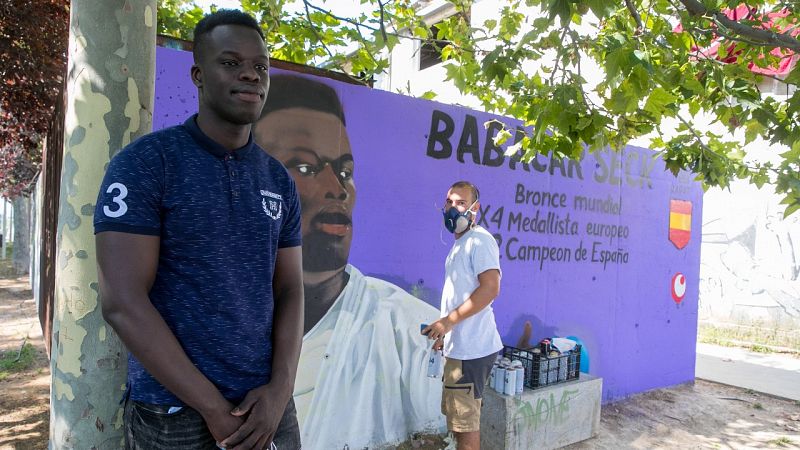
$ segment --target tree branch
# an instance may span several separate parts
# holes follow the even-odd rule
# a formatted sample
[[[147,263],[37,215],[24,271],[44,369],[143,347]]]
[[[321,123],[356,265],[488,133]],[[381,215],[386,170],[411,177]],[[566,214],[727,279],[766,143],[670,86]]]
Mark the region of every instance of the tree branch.
[[[691,124],[679,114],[675,116],[687,127],[687,129],[691,132],[702,151],[700,155],[702,166],[702,157],[704,153],[708,153],[718,158],[722,161],[728,164],[728,166],[741,166],[751,171],[757,171],[762,168],[761,164],[756,164],[755,166],[751,166],[743,162],[734,160],[726,155],[720,154],[714,151],[702,140],[702,138]],[[778,170],[770,167],[766,167],[766,170],[776,173],[780,172]]]
[[[310,14],[309,5],[307,1],[303,1],[307,20],[314,34],[319,42],[323,47],[328,54],[330,58],[334,58],[334,55],[322,39],[317,29],[314,25]]]
[[[695,57],[722,67],[728,64],[708,54],[701,49],[695,36],[691,34],[690,30],[687,27],[686,31],[691,36],[695,50],[693,53]],[[773,79],[784,84],[789,85],[786,80],[777,76],[769,74],[750,72],[756,77],[761,77]],[[696,29],[695,27],[695,31],[704,32],[704,30]]]
[[[343,22],[348,23],[354,26],[358,29],[362,27],[372,31],[381,31],[381,27],[374,27],[349,18],[338,16],[323,8],[312,4],[307,0],[302,1],[310,8],[323,13],[330,17]],[[387,35],[391,35],[399,38],[415,40],[426,42],[428,38],[419,38],[411,35],[407,36],[383,30]]]
[[[558,71],[559,63],[562,56],[562,50],[565,50],[563,45],[559,47],[555,59],[555,65],[552,73],[549,80],[549,84],[552,86],[556,72]],[[567,31],[569,30],[569,24],[564,26],[560,39],[563,44]]]
[[[711,18],[739,36],[745,37],[751,40],[781,48],[790,49],[800,53],[800,40],[791,36],[790,32],[782,33],[778,33],[769,30],[754,28],[745,24],[740,23],[727,17],[724,13],[706,8],[702,3],[697,0],[679,0],[686,8],[689,13],[695,16],[706,16]]]
[[[383,3],[379,0],[378,3],[380,11],[380,30],[384,43],[388,43],[388,38],[387,33],[385,27],[385,18],[384,3]]]
[[[638,28],[638,32],[644,31],[644,26],[640,15],[632,1],[633,0],[625,0],[626,7],[630,12],[633,18],[636,23]]]

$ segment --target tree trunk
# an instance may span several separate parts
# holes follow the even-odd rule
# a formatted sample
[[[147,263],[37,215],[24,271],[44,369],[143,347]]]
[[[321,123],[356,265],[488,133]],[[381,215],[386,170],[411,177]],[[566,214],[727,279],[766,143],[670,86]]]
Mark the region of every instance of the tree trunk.
[[[12,259],[12,265],[15,271],[19,275],[23,275],[28,274],[30,265],[30,250],[29,246],[30,234],[30,209],[31,203],[30,198],[20,195],[12,200],[13,210],[14,232]]]
[[[93,211],[102,177],[110,157],[134,139],[150,131],[152,124],[155,54],[156,0],[72,0],[71,5],[67,93],[68,92],[56,251],[56,271],[51,368],[52,377],[51,398],[50,443],[53,449],[122,448],[123,440],[121,399],[125,390],[127,351],[102,317],[98,294],[93,226]]]
[[[7,251],[9,242],[11,242],[11,238],[8,225],[9,221],[8,216],[10,215],[9,210],[9,202],[6,198],[0,197],[0,202],[2,202],[3,208],[3,213],[2,220],[0,220],[0,236],[2,236],[2,247],[0,253],[0,259],[4,260],[8,258],[8,251]]]

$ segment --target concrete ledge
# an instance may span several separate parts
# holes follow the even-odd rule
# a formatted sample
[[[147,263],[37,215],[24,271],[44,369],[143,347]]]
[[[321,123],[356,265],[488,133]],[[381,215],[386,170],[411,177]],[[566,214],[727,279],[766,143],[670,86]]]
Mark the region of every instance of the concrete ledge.
[[[484,391],[483,404],[481,415],[481,448],[488,450],[506,450],[555,449],[596,436],[599,429],[602,392],[602,379],[581,372],[579,380],[533,390],[526,389],[520,396],[508,396],[502,395],[487,387]]]

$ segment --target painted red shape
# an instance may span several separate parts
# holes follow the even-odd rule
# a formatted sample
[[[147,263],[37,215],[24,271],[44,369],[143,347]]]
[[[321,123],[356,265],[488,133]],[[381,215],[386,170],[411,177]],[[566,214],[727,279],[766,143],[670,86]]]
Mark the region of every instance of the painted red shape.
[[[680,303],[684,299],[686,291],[686,279],[683,273],[677,273],[672,277],[671,286],[671,294],[673,299],[676,303]]]

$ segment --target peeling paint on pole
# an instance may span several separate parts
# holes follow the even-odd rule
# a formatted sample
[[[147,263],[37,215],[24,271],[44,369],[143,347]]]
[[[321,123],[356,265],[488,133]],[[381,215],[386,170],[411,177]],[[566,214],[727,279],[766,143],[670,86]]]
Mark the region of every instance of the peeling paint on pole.
[[[53,334],[50,440],[52,449],[122,448],[123,444],[121,398],[124,392],[127,367],[127,352],[114,332],[103,322],[99,300],[93,229],[93,211],[99,186],[110,158],[125,145],[151,130],[152,116],[155,51],[155,0],[115,0],[100,2],[72,0],[71,7],[69,54],[68,104],[65,122],[65,142],[57,241],[56,282]]]

